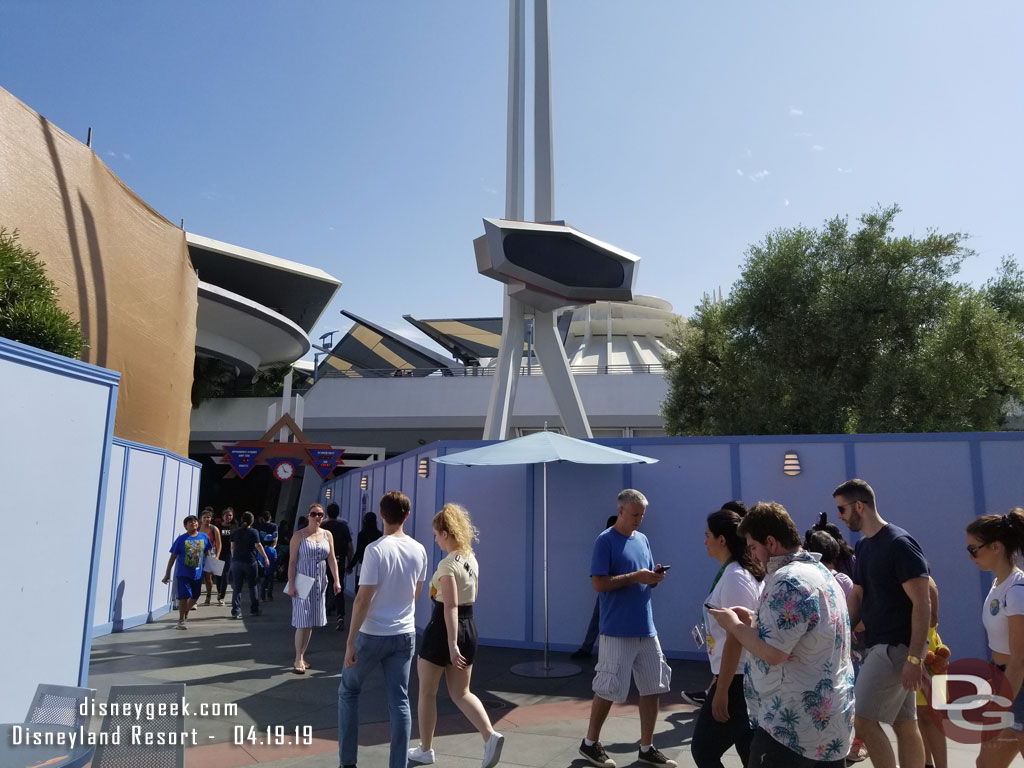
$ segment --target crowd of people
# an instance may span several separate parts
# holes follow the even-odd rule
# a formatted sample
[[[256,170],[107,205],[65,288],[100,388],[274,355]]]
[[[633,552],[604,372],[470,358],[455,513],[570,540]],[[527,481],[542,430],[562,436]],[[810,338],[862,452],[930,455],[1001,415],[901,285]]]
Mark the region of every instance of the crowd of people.
[[[690,754],[697,768],[721,767],[723,755],[733,747],[745,766],[763,768],[837,768],[869,757],[877,768],[947,767],[945,735],[928,714],[927,682],[950,655],[938,634],[938,591],[921,547],[909,532],[881,518],[872,487],[854,478],[833,491],[836,514],[849,531],[862,534],[854,549],[824,512],[804,536],[784,506],[774,502],[728,502],[705,518],[704,548],[717,567],[692,636],[707,652],[712,680],[704,691],[683,692],[683,698],[697,706]],[[305,654],[313,628],[326,626],[328,611],[336,614],[336,630],[346,629],[342,578],[358,568],[338,697],[340,762],[344,768],[357,765],[359,696],[366,679],[378,666],[383,672],[391,725],[390,767],[435,763],[433,739],[437,719],[436,694],[443,676],[451,699],[482,738],[482,768],[498,764],[504,742],[469,686],[478,643],[473,611],[479,588],[479,567],[472,548],[479,534],[465,508],[446,503],[432,520],[435,543],[444,554],[429,581],[432,614],[424,631],[417,663],[419,746],[410,747],[412,717],[407,687],[416,646],[415,605],[428,574],[427,550],[403,529],[412,505],[404,494],[394,490],[381,497],[378,515],[366,514],[355,544],[336,504],[313,504],[293,532],[278,529],[266,514],[258,526],[247,511],[236,526],[230,508],[217,519],[209,509],[184,521],[186,531],[173,544],[164,582],[175,567],[180,629],[201,595],[205,569],[209,605],[216,568],[204,569],[203,558],[227,563],[218,577],[218,604],[223,604],[228,577],[233,585],[232,616],[240,615],[242,590],[248,585],[251,613],[259,614],[259,599],[272,599],[273,555],[287,572],[295,639],[294,674],[306,674]],[[578,753],[597,768],[616,768],[599,739],[613,703],[625,703],[632,683],[639,694],[639,763],[669,767],[677,765],[653,744],[660,698],[670,690],[671,677],[654,622],[652,591],[669,576],[671,565],[656,562],[648,538],[639,531],[649,506],[642,492],[628,488],[617,496],[616,513],[593,543],[590,577],[598,597],[586,638],[575,658],[589,658],[598,647],[589,724]],[[996,673],[1013,696],[1012,726],[981,744],[978,767],[1005,768],[1024,750],[1024,593],[1024,573],[1018,565],[1024,552],[1024,508],[1001,515],[985,515],[966,526],[966,552],[979,569],[994,574],[982,617]],[[895,754],[882,724],[891,726],[898,746]]]

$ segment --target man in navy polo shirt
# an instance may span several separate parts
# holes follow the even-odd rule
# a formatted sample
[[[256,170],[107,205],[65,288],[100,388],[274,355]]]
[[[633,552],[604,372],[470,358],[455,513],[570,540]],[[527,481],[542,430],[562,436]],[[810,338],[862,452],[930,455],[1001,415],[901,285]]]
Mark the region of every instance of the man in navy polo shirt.
[[[896,768],[897,761],[881,723],[889,723],[896,733],[900,767],[905,768],[925,768],[924,746],[916,721],[916,690],[923,683],[922,660],[926,653],[931,612],[928,568],[920,546],[907,531],[882,519],[878,513],[873,489],[863,480],[851,478],[833,491],[839,517],[852,531],[864,534],[855,549],[854,586],[848,598],[851,627],[863,620],[868,650],[856,681],[856,732],[866,745],[873,765],[877,768]]]

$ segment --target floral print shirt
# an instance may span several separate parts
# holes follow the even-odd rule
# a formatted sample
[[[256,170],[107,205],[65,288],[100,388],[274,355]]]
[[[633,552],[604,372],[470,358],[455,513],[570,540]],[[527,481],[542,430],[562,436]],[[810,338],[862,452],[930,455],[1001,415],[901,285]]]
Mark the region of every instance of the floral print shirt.
[[[851,746],[854,712],[854,674],[850,654],[851,642],[849,617],[842,589],[827,569],[819,563],[820,555],[799,550],[771,559],[754,622],[759,637],[768,644],[789,654],[787,661],[774,666],[750,654],[745,667],[744,690],[752,726],[762,728],[777,741],[795,753],[810,760],[829,761],[845,758]]]

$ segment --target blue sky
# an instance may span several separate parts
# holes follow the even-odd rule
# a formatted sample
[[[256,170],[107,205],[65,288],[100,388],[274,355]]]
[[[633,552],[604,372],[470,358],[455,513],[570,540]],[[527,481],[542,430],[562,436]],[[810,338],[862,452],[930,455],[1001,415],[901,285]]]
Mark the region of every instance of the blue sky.
[[[471,241],[482,232],[481,217],[504,215],[508,4],[505,0],[153,1],[0,0],[0,85],[81,141],[92,126],[94,150],[115,173],[160,213],[193,232],[322,268],[345,283],[313,334],[347,326],[341,308],[416,337],[401,317],[493,316],[501,313],[501,286],[476,274]],[[679,0],[551,0],[556,216],[641,257],[637,291],[667,298],[686,316],[705,292],[728,289],[738,276],[746,248],[780,226],[817,225],[837,213],[854,218],[879,204],[901,204],[898,231],[922,235],[929,229],[969,232],[978,255],[961,272],[967,282],[983,283],[1005,254],[1021,253],[1024,101],[1022,96],[1024,5],[1018,2],[683,2]]]

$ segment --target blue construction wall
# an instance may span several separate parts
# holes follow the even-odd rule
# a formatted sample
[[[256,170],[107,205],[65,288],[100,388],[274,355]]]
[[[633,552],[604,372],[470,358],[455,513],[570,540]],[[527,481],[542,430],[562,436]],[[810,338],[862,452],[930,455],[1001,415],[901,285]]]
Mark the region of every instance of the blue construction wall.
[[[87,684],[91,629],[94,611],[98,560],[110,468],[110,449],[120,374],[0,338],[0,399],[4,404],[4,439],[0,441],[0,518],[9,540],[3,566],[8,579],[2,602],[6,627],[0,634],[0,654],[7,660],[0,706],[0,721],[21,722],[38,684],[83,685]]]
[[[102,526],[92,636],[99,636],[143,624],[167,613],[171,608],[172,586],[161,583],[169,556],[169,549],[175,538],[184,531],[182,520],[188,515],[197,513],[200,464],[162,449],[114,438],[112,442],[109,481]]]
[[[614,514],[617,491],[631,486],[645,492],[651,505],[641,530],[650,538],[656,559],[674,567],[654,596],[655,617],[663,647],[673,658],[704,658],[692,643],[690,628],[700,620],[700,606],[718,567],[703,549],[704,517],[729,499],[780,501],[803,532],[825,511],[837,522],[831,490],[849,477],[862,477],[875,487],[881,517],[907,529],[922,545],[940,589],[940,632],[956,658],[987,655],[980,610],[991,576],[979,572],[964,550],[964,526],[976,516],[1024,504],[1024,433],[965,433],[961,434],[619,439],[598,442],[660,459],[655,465],[610,466],[548,465],[547,477],[549,638],[553,650],[574,650],[582,639],[596,597],[589,580],[590,547],[608,515]],[[413,501],[412,522],[406,529],[427,547],[432,568],[441,555],[433,544],[429,520],[446,500],[467,506],[482,534],[477,551],[481,574],[481,592],[475,613],[482,640],[494,645],[540,648],[544,640],[543,537],[543,470],[540,466],[462,467],[429,464],[428,478],[417,476],[418,459],[458,452],[487,443],[470,441],[436,443],[394,459],[352,471],[321,486],[321,500],[329,488],[356,532],[362,511],[376,511],[377,501],[386,490],[403,490]],[[783,457],[789,450],[797,452],[802,470],[796,477],[783,474]],[[429,616],[429,600],[424,596],[417,607],[417,627],[424,627]]]

